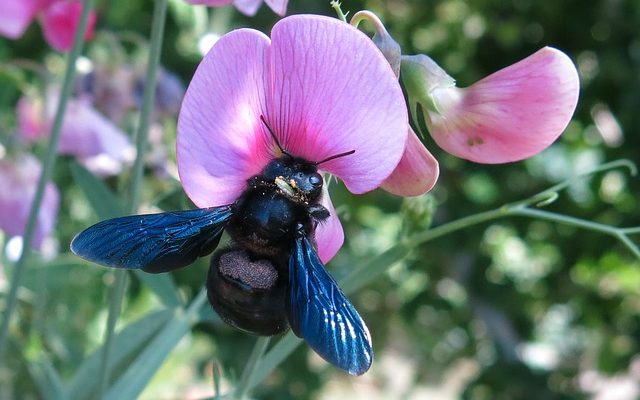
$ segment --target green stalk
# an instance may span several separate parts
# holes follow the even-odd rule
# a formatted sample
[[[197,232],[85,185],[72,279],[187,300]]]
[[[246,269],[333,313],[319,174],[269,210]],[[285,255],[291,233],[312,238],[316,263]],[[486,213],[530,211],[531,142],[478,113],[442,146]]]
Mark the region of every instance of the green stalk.
[[[130,213],[136,213],[139,204],[143,175],[144,160],[148,139],[148,133],[154,105],[157,73],[162,45],[168,0],[156,0],[154,5],[149,54],[146,73],[146,82],[144,90],[142,108],[136,134],[136,157],[132,172],[130,200],[128,209]],[[122,306],[127,278],[127,270],[116,270],[115,279],[110,298],[107,324],[100,373],[100,384],[97,398],[102,399],[108,385],[111,373],[110,356],[115,327]]]
[[[0,366],[4,365],[4,356],[10,323],[17,304],[17,293],[22,280],[26,263],[31,253],[31,243],[34,237],[37,220],[42,203],[46,186],[51,176],[57,157],[57,150],[64,117],[73,86],[76,70],[76,61],[82,52],[89,14],[96,0],[83,0],[83,8],[78,27],[74,35],[73,45],[67,59],[67,63],[60,97],[53,123],[48,147],[36,190],[23,236],[23,250],[15,265],[9,293],[6,300],[6,304],[0,330]]]
[[[262,357],[266,350],[270,341],[270,337],[266,336],[267,337],[258,337],[250,356],[244,369],[234,397],[238,400],[244,400],[249,390],[249,385]]]

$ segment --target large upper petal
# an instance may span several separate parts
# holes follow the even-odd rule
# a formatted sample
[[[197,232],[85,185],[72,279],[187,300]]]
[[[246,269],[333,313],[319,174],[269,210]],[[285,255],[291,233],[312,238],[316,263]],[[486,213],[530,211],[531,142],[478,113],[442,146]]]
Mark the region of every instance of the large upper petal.
[[[428,111],[428,123],[431,134],[440,147],[456,156],[480,163],[501,163],[521,160],[536,154],[554,142],[567,126],[576,107],[579,91],[579,80],[576,68],[568,56],[556,49],[545,47],[532,55],[479,81],[468,88],[445,87],[432,90],[432,95],[440,114]]]
[[[433,188],[439,176],[439,164],[432,154],[429,152],[413,130],[410,129],[408,141],[404,153],[400,162],[394,171],[382,184],[383,189],[393,194],[404,197],[411,196],[418,196],[427,192]]]
[[[247,179],[261,171],[272,156],[269,151],[271,139],[264,134],[264,128],[260,119],[263,110],[266,53],[269,46],[269,39],[257,30],[241,29],[229,33],[221,38],[204,58],[198,67],[184,97],[178,121],[177,158],[179,172],[183,187],[190,198],[199,207],[218,206],[234,202],[245,188]]]
[[[21,37],[28,26],[32,21],[39,10],[40,5],[38,0],[0,0],[0,35],[13,39]]]
[[[404,99],[399,85],[391,68],[383,56],[367,36],[351,26],[336,19],[317,16],[297,15],[280,20],[272,29],[272,45],[270,49],[269,79],[267,93],[267,119],[286,151],[314,162],[339,153],[355,150],[354,154],[322,164],[321,168],[338,176],[352,193],[362,193],[378,187],[397,165],[403,153],[409,127]]]

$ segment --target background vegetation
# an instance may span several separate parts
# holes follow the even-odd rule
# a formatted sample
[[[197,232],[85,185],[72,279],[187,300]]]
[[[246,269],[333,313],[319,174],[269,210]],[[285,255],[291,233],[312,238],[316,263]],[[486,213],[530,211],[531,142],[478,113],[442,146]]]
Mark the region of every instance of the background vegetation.
[[[257,398],[335,398],[351,392],[356,398],[511,399],[590,399],[617,390],[625,400],[640,397],[640,261],[612,236],[539,219],[513,216],[471,226],[420,245],[350,296],[371,330],[377,358],[369,374],[352,378],[321,361],[305,346],[300,346],[251,392]],[[441,179],[430,195],[406,201],[379,191],[354,198],[339,184],[332,185],[332,195],[346,231],[346,243],[329,268],[338,279],[378,258],[383,251],[418,232],[534,195],[551,185],[621,157],[639,162],[640,90],[640,2],[628,0],[560,1],[344,0],[343,11],[368,8],[378,14],[406,54],[427,53],[465,86],[550,44],[564,51],[576,62],[581,78],[581,94],[574,120],[556,144],[524,163],[491,166],[474,164],[447,155],[428,138],[424,140],[441,163]],[[103,342],[113,271],[75,259],[67,250],[72,235],[100,219],[122,211],[130,175],[128,170],[101,183],[66,156],[58,160],[52,177],[63,195],[55,233],[56,252],[29,258],[14,322],[11,326],[5,365],[0,370],[0,398],[90,398],[98,389],[99,349]],[[228,328],[206,306],[191,309],[193,315],[182,312],[202,288],[208,259],[149,283],[130,275],[112,354],[113,373],[107,388],[111,398],[183,399],[212,397],[216,381],[223,393],[238,383],[256,338]],[[278,17],[264,5],[255,18],[244,17],[232,7],[204,10],[171,0],[160,63],[187,84],[201,56],[197,49],[203,34],[219,34],[246,25],[267,32]],[[546,210],[614,226],[640,226],[640,181],[622,167],[574,181]],[[152,1],[99,0],[97,33],[85,53],[96,65],[145,67],[153,8]],[[44,65],[56,76],[61,77],[65,60],[45,46],[39,27],[33,25],[20,41],[0,40],[0,58],[4,65],[18,58]],[[142,191],[143,209],[182,209],[190,206],[177,181],[147,166]],[[3,72],[0,83],[0,134],[9,138],[15,130],[15,106],[21,92],[16,80],[32,87],[43,86],[38,75],[29,70]],[[334,14],[326,0],[291,0],[288,13]],[[155,118],[172,165],[175,113]],[[10,278],[13,265],[5,237],[2,265]],[[133,133],[138,111],[133,108],[120,125]],[[86,195],[107,189],[117,194],[115,199]],[[0,277],[0,309],[9,284]],[[40,157],[45,151],[44,143],[33,150]],[[120,58],[112,57],[114,46],[121,51]],[[268,372],[265,360],[256,370]]]

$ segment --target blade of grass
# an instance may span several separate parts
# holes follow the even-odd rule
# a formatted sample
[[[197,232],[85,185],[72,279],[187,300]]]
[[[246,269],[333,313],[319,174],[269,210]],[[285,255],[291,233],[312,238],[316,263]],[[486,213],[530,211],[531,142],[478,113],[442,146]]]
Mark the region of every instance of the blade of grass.
[[[76,162],[71,165],[72,176],[75,182],[86,197],[93,210],[100,219],[106,219],[118,217],[124,215],[124,206],[113,192],[103,181],[99,179],[84,167]]]
[[[186,310],[176,309],[171,318],[136,359],[132,361],[120,377],[109,389],[103,399],[110,400],[133,399],[138,397],[169,354],[175,347],[186,333],[190,331],[191,325],[197,321],[200,310],[206,303],[206,291],[202,289]]]
[[[10,324],[17,302],[17,293],[20,286],[26,264],[31,252],[30,248],[35,232],[36,225],[44,194],[45,188],[50,179],[57,157],[57,151],[63,120],[72,90],[76,71],[75,64],[82,51],[89,14],[94,5],[94,0],[83,0],[83,7],[77,30],[74,35],[73,46],[68,56],[60,98],[55,114],[46,155],[43,163],[42,170],[30,210],[29,216],[23,237],[23,250],[14,268],[9,294],[7,298],[2,323],[0,327],[0,367],[4,366],[4,355],[6,347],[6,341]]]
[[[164,309],[152,312],[126,326],[114,336],[113,343],[114,350],[111,359],[112,364],[124,368],[136,355],[140,353],[158,331],[170,321],[173,316],[173,310]],[[65,388],[65,397],[74,400],[87,400],[92,399],[99,383],[95,378],[99,373],[102,356],[102,348],[98,348],[83,361]]]
[[[28,361],[28,369],[39,390],[40,394],[44,400],[62,400],[67,399],[61,380],[54,368],[51,362],[46,355],[46,353],[41,353],[39,361]]]
[[[243,371],[240,381],[236,389],[235,396],[238,400],[244,400],[249,392],[249,388],[248,384],[251,380],[252,377],[255,372],[258,365],[267,348],[271,338],[267,336],[257,338],[253,349]]]

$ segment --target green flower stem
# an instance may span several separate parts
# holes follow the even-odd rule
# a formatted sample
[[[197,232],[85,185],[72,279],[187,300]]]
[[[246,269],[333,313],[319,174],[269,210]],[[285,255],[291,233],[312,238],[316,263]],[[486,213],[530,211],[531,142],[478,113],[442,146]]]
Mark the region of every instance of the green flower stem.
[[[267,337],[258,337],[250,356],[246,364],[234,397],[238,400],[244,400],[247,394],[250,389],[249,384],[252,380],[253,376],[260,361],[270,341],[270,337],[266,336]]]
[[[347,23],[347,19],[348,11],[345,15],[342,10],[340,1],[334,0],[330,1],[330,5],[335,11],[339,19],[346,23]]]
[[[74,82],[76,70],[76,61],[82,52],[88,21],[89,12],[93,7],[95,0],[83,0],[83,8],[78,27],[75,33],[72,49],[68,56],[60,98],[55,115],[50,136],[49,144],[36,190],[31,206],[23,237],[23,250],[14,268],[12,280],[3,315],[2,323],[0,327],[0,366],[4,366],[4,356],[10,323],[17,304],[17,293],[21,283],[27,261],[31,253],[31,246],[35,233],[36,225],[43,199],[46,186],[50,179],[57,157],[57,151],[63,120]]]
[[[139,204],[142,185],[144,161],[147,146],[150,123],[155,101],[156,80],[163,39],[164,28],[166,19],[167,0],[155,0],[151,32],[150,49],[147,66],[142,108],[136,134],[136,157],[133,168],[132,174],[129,204],[128,210],[132,213],[136,213]],[[114,285],[111,293],[105,339],[101,364],[98,398],[102,398],[106,390],[110,377],[111,368],[109,361],[115,327],[122,306],[127,278],[127,270],[116,270]]]
[[[523,207],[517,207],[510,211],[510,215],[520,216],[524,216],[547,221],[555,222],[580,228],[612,236],[621,241],[640,261],[640,248],[628,238],[627,231],[634,231],[639,227],[629,228],[620,228],[594,222],[551,212]]]

